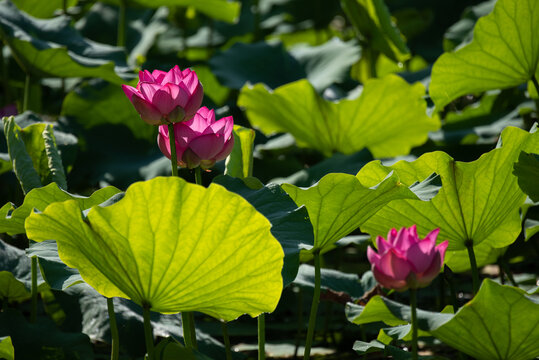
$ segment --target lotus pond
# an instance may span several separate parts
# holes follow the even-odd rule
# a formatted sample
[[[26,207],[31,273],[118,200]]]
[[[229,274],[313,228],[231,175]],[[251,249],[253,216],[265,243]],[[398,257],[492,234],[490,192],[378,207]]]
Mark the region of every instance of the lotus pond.
[[[254,359],[485,359],[529,360],[539,357],[539,131],[539,0],[331,0],[0,0],[0,118],[0,351],[0,359],[148,359],[243,360]]]

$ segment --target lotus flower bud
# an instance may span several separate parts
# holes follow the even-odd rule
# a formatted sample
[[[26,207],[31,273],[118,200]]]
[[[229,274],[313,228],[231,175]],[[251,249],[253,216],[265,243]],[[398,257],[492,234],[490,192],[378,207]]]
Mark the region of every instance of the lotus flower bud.
[[[233,128],[233,118],[229,116],[216,121],[214,111],[202,106],[193,118],[185,122],[180,122],[173,125],[176,145],[178,165],[182,167],[186,167],[191,169],[199,166],[205,169],[212,167],[216,162],[225,159],[230,153],[234,145]],[[170,144],[168,126],[163,125],[159,127],[158,144],[160,149],[166,157],[170,159]]]
[[[445,252],[449,242],[446,240],[436,246],[436,238],[440,229],[432,230],[424,239],[420,239],[417,234],[416,225],[399,230],[391,229],[386,240],[379,235],[376,239],[377,253],[370,246],[367,250],[367,254],[375,279],[384,287],[401,291],[409,289],[415,289],[427,286],[438,274],[443,264]]]
[[[191,119],[195,114],[202,102],[203,94],[203,89],[195,72],[189,69],[181,71],[177,65],[168,72],[157,70],[150,72],[146,70],[139,72],[139,81],[136,88],[126,85],[122,85],[123,90],[143,120],[152,125],[156,125],[173,123],[185,121]]]

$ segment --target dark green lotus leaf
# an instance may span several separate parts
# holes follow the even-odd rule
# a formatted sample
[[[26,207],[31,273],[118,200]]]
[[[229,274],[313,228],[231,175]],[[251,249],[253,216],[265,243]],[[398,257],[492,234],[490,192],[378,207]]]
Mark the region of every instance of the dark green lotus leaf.
[[[538,184],[539,176],[539,155],[521,152],[517,161],[514,165],[514,169],[513,174],[517,176],[520,188],[530,197],[532,201],[537,202],[539,201],[539,188]]]
[[[535,0],[499,0],[490,14],[479,19],[473,30],[473,41],[469,44],[452,53],[445,53],[434,63],[429,93],[437,108],[441,109],[459,96],[483,92],[487,90],[513,87],[527,82],[538,72],[539,54],[539,3]]]
[[[317,184],[307,188],[301,188],[288,184],[282,184],[281,186],[299,206],[305,206],[309,214],[309,220],[313,226],[314,236],[314,247],[309,251],[320,251],[327,247],[331,246],[337,241],[356,229],[387,204],[397,199],[420,199],[413,191],[402,183],[396,173],[389,174],[386,178],[381,180],[376,184],[365,185],[358,177],[352,175],[339,173],[332,173],[323,177]]]
[[[68,193],[67,191],[60,189],[56,183],[51,183],[49,185],[31,190],[26,196],[22,205],[17,207],[10,203],[4,205],[0,210],[0,233],[7,233],[10,235],[21,234],[25,232],[24,223],[26,219],[34,209],[41,211],[45,210],[47,206],[55,202],[62,202],[68,200],[75,200],[81,210],[88,209],[95,205],[100,204],[121,191],[114,187],[109,187],[98,190],[89,197],[84,197]]]
[[[26,289],[25,285],[14,277],[12,273],[8,271],[0,271],[0,298],[2,301],[13,302],[21,302],[30,299],[30,293]]]
[[[391,16],[383,0],[341,0],[341,5],[346,15],[354,27],[360,38],[368,43],[367,44],[396,62],[402,62],[410,58],[410,51],[405,42],[403,37],[391,18]]]
[[[282,272],[284,286],[286,286],[295,279],[298,271],[299,261],[299,254],[302,249],[309,249],[313,246],[312,227],[307,219],[308,215],[305,208],[299,208],[281,188],[275,184],[270,184],[259,189],[251,189],[242,180],[225,176],[220,176],[213,180],[216,183],[222,185],[229,190],[242,196],[272,223],[271,232],[280,243],[284,251],[284,264]]]
[[[101,80],[97,80],[86,84],[68,93],[65,98],[62,105],[62,115],[68,116],[83,129],[90,129],[105,124],[123,125],[129,128],[135,138],[155,141],[156,133],[156,127],[149,125],[142,120],[129,100],[119,86]]]
[[[175,313],[183,311],[199,311],[224,320],[232,320],[245,313],[254,316],[275,310],[282,290],[283,249],[270,232],[271,223],[241,197],[214,183],[208,188],[188,183],[177,177],[162,178],[136,183],[129,187],[122,200],[106,207],[94,206],[83,220],[80,207],[74,199],[49,205],[43,213],[32,213],[26,220],[25,227],[29,238],[38,241],[53,239],[57,241],[60,258],[67,265],[78,269],[83,279],[104,296],[127,298],[142,306],[148,306],[156,312]]]
[[[24,315],[14,309],[8,309],[0,313],[0,336],[10,336],[12,340],[16,359],[41,359],[54,358],[61,354],[67,359],[91,360],[95,359],[92,346],[89,337],[79,332],[67,332],[60,330],[58,326],[48,317],[38,317],[36,323],[29,323]]]
[[[116,73],[128,73],[124,51],[119,48],[93,42],[82,37],[75,29],[70,26],[71,18],[66,16],[60,16],[50,20],[35,19],[19,11],[10,1],[5,0],[0,2],[0,36],[9,47],[26,72],[38,77],[99,77],[117,84],[125,82]]]
[[[446,344],[473,357],[481,360],[494,359],[515,359],[519,360],[532,359],[539,355],[539,348],[536,340],[539,335],[539,304],[522,289],[498,284],[486,278],[483,283],[477,295],[455,314],[429,312],[418,309],[418,325],[421,330],[428,332]],[[381,321],[392,326],[403,324],[410,321],[410,307],[375,295],[365,307],[349,303],[347,307],[347,316],[349,320],[357,324]]]
[[[407,154],[413,146],[420,145],[426,141],[428,132],[439,128],[439,118],[426,115],[425,88],[419,83],[411,85],[396,75],[388,75],[381,79],[374,79],[367,82],[360,96],[353,100],[346,99],[336,103],[326,100],[319,95],[306,79],[282,86],[271,92],[260,83],[252,87],[247,86],[242,89],[238,101],[238,105],[244,107],[252,125],[268,135],[280,132],[288,132],[293,135],[299,146],[315,148],[327,155],[337,152],[348,154],[354,153],[366,148],[376,157],[390,157]]]
[[[376,162],[369,163],[359,173],[357,177],[367,185],[373,185],[392,171],[397,172],[404,184],[422,180],[427,175],[435,172],[442,177],[442,187],[438,194],[430,201],[400,200],[390,203],[368,220],[361,228],[373,236],[380,235],[385,237],[391,228],[399,228],[416,224],[420,236],[424,236],[433,229],[440,228],[439,241],[449,240],[448,257],[452,251],[466,250],[465,241],[473,241],[474,247],[484,243],[489,246],[483,249],[488,255],[489,247],[501,248],[514,242],[521,230],[520,208],[526,197],[517,184],[517,178],[512,175],[513,165],[521,151],[535,152],[539,151],[539,132],[529,133],[518,128],[508,127],[503,131],[500,142],[500,147],[485,154],[476,161],[466,163],[453,160],[450,156],[442,152],[426,153],[414,162],[401,161],[392,166],[385,167]],[[466,251],[461,251],[463,257]]]

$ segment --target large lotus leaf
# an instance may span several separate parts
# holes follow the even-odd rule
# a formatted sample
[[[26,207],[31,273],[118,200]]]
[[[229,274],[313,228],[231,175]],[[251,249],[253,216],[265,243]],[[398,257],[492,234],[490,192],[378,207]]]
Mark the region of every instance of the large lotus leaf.
[[[526,82],[531,79],[538,69],[539,55],[539,4],[536,0],[499,0],[490,14],[479,19],[474,29],[473,41],[469,44],[452,53],[445,53],[436,61],[433,67],[429,92],[436,106],[440,109],[458,97],[466,94],[482,92],[491,89],[506,88],[516,86]]]
[[[99,80],[82,86],[68,93],[64,99],[62,106],[62,115],[72,117],[83,129],[88,129],[105,124],[110,124],[123,125],[129,128],[135,137],[155,141],[155,127],[148,124],[141,120],[140,116],[135,109],[119,86]]]
[[[432,118],[426,115],[426,103],[423,98],[425,91],[423,85],[419,84],[410,85],[397,75],[389,75],[381,79],[373,79],[367,82],[360,97],[353,100],[343,100],[337,103],[324,100],[306,80],[301,80],[270,91],[260,84],[242,89],[237,104],[245,108],[251,124],[266,134],[272,134],[278,132],[288,132],[292,134],[300,146],[312,147],[330,156],[334,151],[349,154],[368,148],[375,157],[389,157],[407,154],[413,146],[420,145],[426,141],[428,132],[438,129],[440,125],[438,118]]]
[[[404,184],[420,181],[434,171],[442,177],[442,189],[430,202],[423,202],[412,200],[402,200],[391,202],[362,225],[361,229],[372,235],[386,235],[390,229],[416,224],[420,235],[425,235],[434,228],[441,228],[438,241],[449,240],[448,251],[465,250],[466,241],[472,241],[474,246],[480,245],[484,242],[491,247],[500,248],[511,244],[517,237],[521,230],[520,206],[524,203],[526,196],[518,186],[516,177],[512,175],[513,165],[521,151],[535,152],[539,150],[539,132],[529,133],[518,128],[508,127],[503,131],[500,141],[501,146],[485,154],[473,162],[463,162],[455,161],[444,152],[434,152],[425,154],[413,162],[401,161],[392,166],[384,167],[378,162],[369,163],[359,171],[358,178],[368,186],[373,185],[392,171],[396,171]]]
[[[539,355],[539,347],[536,342],[539,337],[539,303],[522,289],[509,286],[500,285],[493,281],[485,279],[477,295],[455,314],[440,313],[418,310],[418,325],[421,330],[428,332],[448,345],[477,359],[504,359],[518,360],[532,359]],[[351,322],[360,323],[382,321],[390,325],[396,325],[409,319],[409,307],[384,298],[376,296],[364,307],[348,303],[347,308],[347,316]]]
[[[82,37],[75,29],[70,26],[71,18],[67,16],[61,16],[48,20],[35,19],[19,11],[11,2],[5,0],[0,3],[0,37],[9,46],[17,60],[26,72],[38,77],[99,77],[117,84],[125,82],[115,72],[126,72],[126,58],[123,50],[112,46],[96,43]]]
[[[21,302],[26,300],[30,298],[30,293],[26,289],[25,285],[14,277],[12,273],[8,271],[0,271],[0,298],[2,301],[13,302]]]
[[[167,313],[186,311],[200,311],[225,320],[232,320],[245,313],[254,316],[275,310],[282,290],[281,270],[283,263],[283,252],[280,245],[270,233],[271,224],[244,199],[214,183],[207,189],[176,177],[155,179],[131,185],[121,201],[106,207],[93,207],[84,220],[77,202],[52,203],[42,214],[33,213],[25,222],[28,237],[37,241],[52,239],[57,240],[60,259],[69,266],[79,269],[82,278],[104,296],[129,298],[141,306],[149,306],[153,311]]]
[[[401,183],[398,176],[394,173],[381,180],[379,184],[366,186],[355,176],[341,173],[332,173],[325,176],[316,184],[308,188],[299,188],[290,184],[282,184],[281,186],[299,206],[306,206],[314,232],[314,247],[309,251],[319,251],[332,245],[337,241],[356,229],[382,208],[392,201],[398,199],[419,199],[407,186]]]
[[[56,10],[62,9],[65,3],[66,8],[69,8],[77,4],[78,0],[49,0],[45,1],[41,0],[11,0],[19,9],[34,17],[41,18],[49,18],[53,16]]]
[[[346,15],[362,39],[370,46],[396,62],[402,62],[410,58],[410,52],[400,32],[393,22],[390,14],[383,0],[341,0],[341,5]]]
[[[539,154],[530,154],[522,151],[517,161],[514,165],[514,169],[513,173],[517,176],[520,188],[535,202],[539,202],[539,188],[538,184],[539,176]]]
[[[191,7],[199,11],[212,18],[232,23],[236,22],[239,16],[241,6],[240,2],[225,0],[129,0],[129,4],[152,8],[157,8],[162,6],[175,7]],[[119,4],[120,0],[107,0],[104,2],[115,4]]]
[[[75,200],[81,211],[102,203],[110,198],[114,195],[120,192],[120,190],[111,186],[96,191],[89,197],[85,197],[71,194],[59,188],[56,183],[50,183],[49,185],[31,190],[26,196],[22,205],[17,207],[10,203],[5,204],[0,210],[0,233],[7,233],[11,235],[21,234],[25,232],[24,224],[26,219],[34,209],[41,211],[45,210],[47,206],[55,202],[62,202],[68,200]]]
[[[295,279],[298,271],[300,250],[304,249],[309,249],[313,246],[312,227],[307,219],[308,215],[305,208],[298,208],[286,193],[276,184],[270,184],[259,189],[250,189],[242,180],[225,176],[215,178],[215,182],[242,196],[272,223],[271,232],[280,243],[284,251],[284,264],[282,272],[284,286],[286,286]]]
[[[244,178],[252,176],[253,160],[253,147],[255,136],[254,130],[244,127],[235,124],[233,129],[234,145],[232,152],[226,160],[225,167],[225,175],[228,175],[239,178]]]

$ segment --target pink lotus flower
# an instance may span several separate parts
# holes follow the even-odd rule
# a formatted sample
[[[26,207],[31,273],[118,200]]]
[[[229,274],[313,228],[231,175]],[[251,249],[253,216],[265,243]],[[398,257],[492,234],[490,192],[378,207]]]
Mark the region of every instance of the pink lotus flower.
[[[214,111],[202,106],[191,120],[184,122],[174,124],[174,131],[177,153],[178,165],[182,167],[187,167],[191,169],[200,166],[204,169],[210,168],[218,161],[225,159],[230,153],[234,145],[233,128],[233,120],[232,116],[226,117],[216,121]],[[159,127],[158,144],[160,149],[166,157],[170,159],[170,144],[168,126],[164,125]]]
[[[181,70],[177,65],[168,72],[157,70],[150,72],[146,70],[139,72],[139,80],[136,89],[128,85],[122,85],[122,89],[144,121],[152,125],[166,124],[179,122],[188,120],[192,118],[201,104],[203,96],[203,89],[195,72],[189,69]]]
[[[376,239],[378,254],[370,246],[366,252],[375,278],[382,286],[399,291],[403,291],[409,288],[415,289],[427,286],[438,274],[443,264],[444,257],[448,244],[447,239],[436,246],[436,238],[440,229],[432,230],[424,239],[419,239],[415,224],[409,228],[403,228],[398,231],[394,228],[389,232],[387,241],[379,235]]]

